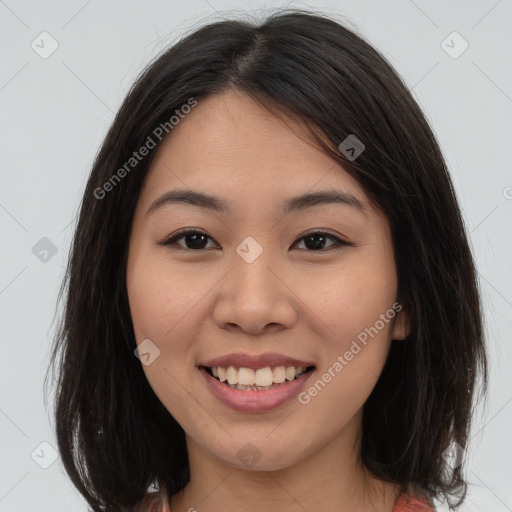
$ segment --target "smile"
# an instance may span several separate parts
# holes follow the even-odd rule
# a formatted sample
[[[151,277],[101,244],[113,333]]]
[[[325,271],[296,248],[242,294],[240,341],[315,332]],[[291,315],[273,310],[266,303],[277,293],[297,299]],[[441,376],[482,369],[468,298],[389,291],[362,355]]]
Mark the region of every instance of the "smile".
[[[216,399],[232,409],[241,412],[263,412],[272,410],[283,405],[299,394],[316,369],[314,366],[304,367],[266,367],[255,370],[243,367],[238,368],[232,367],[213,367],[199,366],[199,371],[205,381],[207,387]],[[274,378],[281,381],[274,383]],[[269,381],[272,374],[272,382]],[[263,386],[257,384],[263,382]],[[222,382],[220,377],[225,378]]]
[[[273,389],[298,378],[303,374],[313,369],[313,366],[305,367],[284,366],[266,367],[256,369],[244,367],[237,368],[233,366],[223,367],[205,367],[208,372],[215,378],[233,389],[246,390],[266,390]]]

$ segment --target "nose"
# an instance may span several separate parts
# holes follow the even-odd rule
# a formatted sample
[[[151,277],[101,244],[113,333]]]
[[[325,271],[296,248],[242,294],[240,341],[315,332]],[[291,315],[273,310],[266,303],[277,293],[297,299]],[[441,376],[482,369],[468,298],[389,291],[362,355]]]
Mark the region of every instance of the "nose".
[[[262,335],[266,331],[273,332],[292,327],[297,320],[298,301],[284,275],[279,272],[278,268],[264,250],[261,255],[254,261],[249,263],[236,254],[233,261],[233,267],[217,287],[217,295],[213,311],[213,320],[219,328],[233,332],[240,331],[253,335]]]

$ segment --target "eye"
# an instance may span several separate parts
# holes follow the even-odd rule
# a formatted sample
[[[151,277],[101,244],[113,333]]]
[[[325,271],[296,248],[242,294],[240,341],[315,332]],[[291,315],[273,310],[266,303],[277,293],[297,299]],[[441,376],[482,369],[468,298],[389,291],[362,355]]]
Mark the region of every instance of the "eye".
[[[203,232],[195,230],[187,230],[179,233],[161,243],[161,245],[168,246],[176,244],[184,249],[193,250],[200,250],[205,249],[205,241],[211,238]],[[182,245],[177,243],[177,240],[185,239],[189,242],[185,242],[185,247]]]
[[[319,252],[325,250],[325,241],[328,239],[334,240],[335,243],[330,246],[339,246],[352,245],[347,242],[336,236],[320,231],[314,231],[316,232],[311,232],[298,239],[298,241],[305,241],[306,248],[312,248],[314,252]]]
[[[196,230],[187,230],[176,234],[170,238],[159,244],[166,246],[177,245],[186,250],[202,250],[207,248],[207,240],[212,238],[200,231]],[[297,240],[292,247],[296,245],[299,241],[305,240],[306,249],[312,249],[313,252],[319,252],[325,250],[324,244],[327,239],[335,241],[330,247],[335,246],[346,246],[351,244],[338,237],[322,231],[315,231],[307,234]],[[185,240],[185,246],[177,242],[183,239]]]

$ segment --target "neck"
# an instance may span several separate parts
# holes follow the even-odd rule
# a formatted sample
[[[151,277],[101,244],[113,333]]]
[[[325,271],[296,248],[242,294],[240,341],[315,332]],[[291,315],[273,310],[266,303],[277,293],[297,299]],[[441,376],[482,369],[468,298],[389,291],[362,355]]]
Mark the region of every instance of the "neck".
[[[391,483],[381,481],[372,476],[360,461],[360,438],[354,422],[324,447],[311,447],[312,453],[298,453],[295,461],[286,467],[267,471],[251,469],[243,469],[229,465],[187,437],[191,478],[186,487],[171,499],[171,512],[201,511],[206,509],[210,512],[229,512],[235,510],[254,512],[265,510],[279,510],[283,512],[303,512],[307,510],[321,510],[325,512],[392,512],[399,495],[399,487]]]

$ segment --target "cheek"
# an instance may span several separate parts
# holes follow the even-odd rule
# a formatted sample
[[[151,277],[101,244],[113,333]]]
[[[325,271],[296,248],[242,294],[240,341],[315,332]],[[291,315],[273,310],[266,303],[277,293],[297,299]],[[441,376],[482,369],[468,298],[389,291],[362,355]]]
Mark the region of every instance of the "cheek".
[[[143,369],[154,391],[171,410],[180,409],[180,390],[185,389],[190,377],[189,373],[194,366],[194,344],[190,341],[200,337],[200,330],[204,324],[198,316],[201,300],[205,294],[205,280],[191,278],[183,268],[176,268],[167,261],[149,254],[145,257],[141,252],[128,262],[127,287],[131,314],[135,337],[138,345],[147,338],[159,349],[159,356],[149,365],[143,365]]]
[[[364,258],[359,255],[338,268],[329,270],[328,275],[319,277],[314,288],[311,282],[303,286],[317,292],[309,294],[308,304],[322,323],[330,328],[323,330],[322,337],[324,341],[321,359],[320,382],[311,392],[314,397],[316,392],[323,397],[313,407],[317,413],[321,414],[321,407],[327,403],[341,403],[347,408],[339,413],[346,419],[363,405],[376,383],[388,356],[391,340],[392,323],[396,313],[392,306],[395,302],[397,281],[394,261],[392,251],[384,251],[374,251],[366,250]]]
[[[395,302],[396,283],[393,272],[387,272],[388,269],[373,267],[372,273],[367,267],[364,272],[338,273],[338,277],[328,286],[323,287],[324,294],[311,295],[309,304],[323,324],[329,326],[324,331],[318,376],[304,392],[300,398],[302,404],[309,404],[311,417],[321,417],[326,408],[330,411],[328,424],[334,434],[339,425],[348,422],[364,404],[377,382],[387,359],[391,342],[390,332],[397,311],[392,307]]]
[[[190,279],[182,269],[174,269],[167,263],[141,255],[130,262],[127,279],[127,285],[130,307],[136,338],[138,342],[142,339],[149,338],[161,343],[171,335],[173,327],[185,316],[191,311],[200,298],[201,291],[194,280]]]
[[[135,337],[138,345],[147,338],[159,349],[159,354],[149,365],[141,364],[142,368],[151,387],[160,400],[179,422],[186,419],[186,412],[183,408],[184,400],[184,390],[189,379],[188,373],[191,362],[191,348],[188,340],[194,329],[188,314],[198,300],[188,285],[190,280],[181,273],[172,271],[166,266],[154,258],[145,258],[141,253],[129,261],[127,276],[127,289]]]
[[[136,338],[138,343],[145,338],[156,340],[160,338],[160,334],[165,326],[163,319],[163,304],[166,299],[165,284],[159,277],[158,273],[155,268],[144,264],[144,260],[138,260],[130,270],[127,281],[127,288],[131,314]]]
[[[325,275],[317,275],[314,280],[301,281],[302,290],[298,291],[299,296],[307,298],[306,303],[315,314],[319,323],[329,327],[326,331],[328,336],[337,341],[349,341],[357,337],[359,333],[372,326],[391,308],[396,298],[396,275],[391,266],[376,262],[372,266],[362,262],[344,268],[332,269]],[[391,326],[389,321],[383,327],[379,321],[379,330],[388,332]]]

